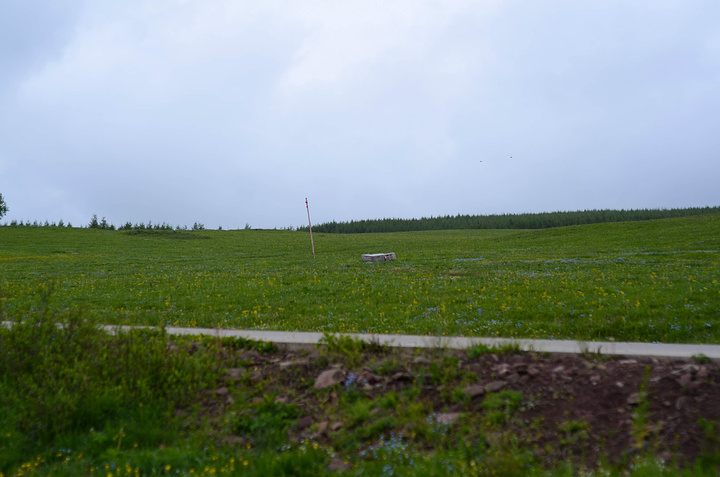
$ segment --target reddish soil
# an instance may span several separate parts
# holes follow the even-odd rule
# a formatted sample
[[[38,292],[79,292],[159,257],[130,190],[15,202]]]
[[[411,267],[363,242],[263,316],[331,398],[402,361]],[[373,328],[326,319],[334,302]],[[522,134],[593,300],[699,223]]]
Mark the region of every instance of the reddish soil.
[[[318,351],[260,354],[254,351],[240,351],[233,361],[243,366],[229,369],[226,382],[206,403],[205,409],[220,417],[231,405],[236,412],[253,412],[247,405],[268,395],[283,403],[296,404],[301,410],[301,417],[290,433],[293,440],[312,440],[332,447],[343,433],[353,432],[352,426],[344,416],[340,397],[351,385],[372,400],[390,391],[401,394],[413,386],[422,390],[417,399],[451,427],[467,425],[485,429],[488,410],[481,405],[489,393],[509,390],[522,392],[521,405],[497,433],[517,436],[520,446],[533,451],[536,460],[553,468],[559,461],[570,461],[581,467],[592,467],[600,461],[620,464],[637,453],[647,453],[683,467],[708,454],[720,455],[720,368],[716,362],[699,363],[685,360],[631,359],[619,357],[542,355],[534,353],[486,354],[471,360],[464,351],[381,350],[376,352],[365,351],[351,360],[340,355],[320,355]],[[397,418],[398,428],[387,430],[431,453],[433,440],[417,441],[410,425]],[[252,436],[229,436],[224,434],[225,443],[243,445],[252,441]],[[479,433],[490,448],[494,445],[492,432]],[[578,425],[574,430],[567,428],[569,422]],[[467,397],[458,399],[458,390]],[[344,455],[351,462],[356,456]]]

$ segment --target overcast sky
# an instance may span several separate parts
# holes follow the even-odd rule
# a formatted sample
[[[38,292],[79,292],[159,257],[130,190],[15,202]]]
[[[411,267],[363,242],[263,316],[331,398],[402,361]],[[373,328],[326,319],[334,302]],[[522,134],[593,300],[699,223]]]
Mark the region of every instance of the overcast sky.
[[[720,4],[717,0],[443,1],[169,1],[157,0],[89,1],[3,0],[0,4],[0,192],[11,210],[3,220],[59,220],[86,225],[94,213],[119,226],[127,221],[230,228],[271,228],[306,225],[305,197],[314,223],[372,218],[532,212],[610,208],[666,208],[720,205]]]

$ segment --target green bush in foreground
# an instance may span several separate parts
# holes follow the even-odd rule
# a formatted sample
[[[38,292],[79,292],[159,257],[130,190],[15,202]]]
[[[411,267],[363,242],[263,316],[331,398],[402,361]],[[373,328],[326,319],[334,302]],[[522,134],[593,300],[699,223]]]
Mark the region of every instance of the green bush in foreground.
[[[170,346],[164,330],[136,330],[125,332],[108,333],[76,311],[66,312],[51,311],[46,305],[51,289],[47,286],[36,312],[0,331],[0,392],[3,398],[0,408],[0,470],[6,471],[32,455],[41,455],[49,449],[85,448],[86,452],[99,457],[114,449],[119,450],[125,445],[145,447],[172,443],[178,435],[169,425],[175,408],[190,405],[201,390],[210,387],[218,378],[222,368],[217,353],[201,353],[193,355],[186,349],[191,343]]]

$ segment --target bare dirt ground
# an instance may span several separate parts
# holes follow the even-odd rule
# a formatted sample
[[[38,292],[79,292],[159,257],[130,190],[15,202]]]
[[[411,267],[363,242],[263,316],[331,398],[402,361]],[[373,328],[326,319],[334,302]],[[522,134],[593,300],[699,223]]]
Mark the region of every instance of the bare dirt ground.
[[[465,351],[437,350],[386,350],[364,351],[354,356],[333,355],[322,351],[282,352],[263,354],[253,351],[237,351],[242,366],[229,368],[222,387],[209,393],[203,409],[219,418],[228,411],[254,413],[253,405],[270,398],[299,409],[297,424],[290,429],[290,440],[309,440],[333,448],[343,447],[342,440],[354,435],[360,447],[345,446],[343,460],[352,463],[364,449],[376,444],[379,437],[371,432],[358,433],[357,429],[384,418],[383,436],[393,434],[423,452],[432,452],[438,441],[424,434],[420,425],[403,417],[409,401],[422,402],[427,416],[457,431],[457,439],[477,439],[484,450],[507,444],[507,436],[513,436],[515,445],[532,453],[536,462],[552,467],[564,460],[580,467],[593,467],[599,462],[622,463],[641,452],[682,467],[693,463],[700,456],[720,453],[720,366],[707,360],[663,360],[583,355],[565,356],[531,353],[483,354],[471,359]],[[352,390],[373,404],[392,391],[402,398],[395,407],[375,408],[365,420],[352,419],[341,396]],[[492,409],[483,404],[490,396],[508,391],[521,392],[520,404],[515,408],[498,409],[508,417],[490,422]],[[218,441],[228,445],[252,444],[254,436],[233,434],[218,430]],[[402,396],[415,396],[404,402]]]

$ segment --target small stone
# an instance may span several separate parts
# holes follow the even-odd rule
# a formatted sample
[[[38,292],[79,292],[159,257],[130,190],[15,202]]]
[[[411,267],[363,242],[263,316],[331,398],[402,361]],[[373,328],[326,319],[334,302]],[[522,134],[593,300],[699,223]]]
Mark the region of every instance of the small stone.
[[[558,366],[551,371],[554,373],[561,373],[565,371],[565,367],[562,365],[560,365]]]
[[[624,387],[624,383],[619,381],[615,383],[615,386],[619,387],[617,388],[622,388]]]
[[[275,398],[275,402],[279,404],[286,404],[290,401],[289,400],[287,396],[277,396],[279,397]]]
[[[644,393],[639,393],[635,392],[637,393],[633,393],[628,397],[627,402],[630,405],[636,405],[641,403],[644,399]]]
[[[494,392],[498,391],[503,388],[506,384],[504,381],[495,381],[485,385],[484,389],[486,393]]]
[[[591,375],[589,379],[592,385],[597,385],[599,381],[600,383],[601,378],[600,375],[594,374],[595,375]]]
[[[390,377],[391,382],[408,382],[412,381],[412,377],[409,373],[405,372],[397,372]]]
[[[328,421],[323,421],[318,424],[317,429],[317,434],[320,435],[327,433],[329,426],[329,425]]]
[[[372,385],[376,384],[381,381],[381,377],[369,370],[364,369],[357,377],[368,384]]]
[[[682,387],[686,387],[691,383],[692,379],[692,374],[688,373],[687,373],[680,376],[677,381]]]
[[[244,368],[230,368],[226,370],[228,377],[229,381],[237,381],[241,379],[244,374]]]
[[[538,367],[531,365],[530,365],[527,370],[527,374],[531,376],[537,376],[539,373],[540,375],[540,370]]]
[[[684,366],[678,370],[683,373],[693,373],[693,374],[698,372],[700,368],[699,366],[693,364],[689,364]]]
[[[501,377],[505,376],[510,373],[510,367],[507,363],[503,363],[496,366],[495,366],[491,369],[495,372]]]
[[[619,360],[617,363],[622,365],[637,364],[637,360],[633,359],[626,359],[624,360]]]
[[[696,377],[700,379],[703,379],[709,376],[710,372],[710,371],[707,367],[703,366],[697,372]]]
[[[279,368],[282,370],[286,370],[293,367],[304,366],[308,365],[308,361],[306,360],[295,360],[293,361],[287,361],[279,363]]]
[[[435,415],[435,419],[437,423],[448,425],[453,424],[459,417],[460,413],[440,413]]]
[[[226,387],[221,387],[215,390],[215,395],[218,396],[227,396],[229,392],[228,388]]]
[[[481,385],[472,385],[474,386],[469,386],[464,389],[463,393],[471,398],[474,398],[482,395],[485,394],[485,386]]]
[[[316,379],[314,385],[315,389],[324,389],[335,385],[341,382],[344,378],[344,373],[340,369],[332,368],[321,373]]]
[[[312,417],[310,416],[304,416],[298,420],[297,426],[299,430],[303,430],[309,428],[312,424]]]
[[[686,409],[692,403],[692,399],[690,397],[686,396],[682,396],[678,398],[676,402],[676,406],[675,406],[677,410]]]
[[[513,365],[513,367],[518,374],[526,374],[528,373],[529,365],[526,363],[517,363]]]
[[[382,253],[364,254],[360,255],[363,262],[376,262],[389,261],[396,260],[396,255],[393,251],[389,253]]]
[[[342,428],[343,426],[342,422],[338,421],[336,421],[330,426],[330,430],[332,431],[336,431]]]

